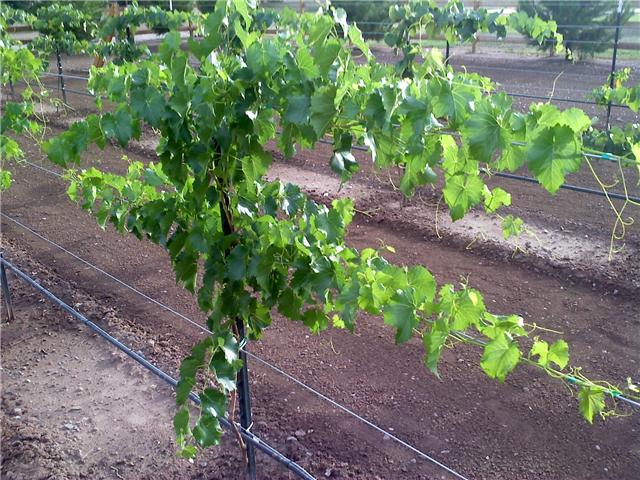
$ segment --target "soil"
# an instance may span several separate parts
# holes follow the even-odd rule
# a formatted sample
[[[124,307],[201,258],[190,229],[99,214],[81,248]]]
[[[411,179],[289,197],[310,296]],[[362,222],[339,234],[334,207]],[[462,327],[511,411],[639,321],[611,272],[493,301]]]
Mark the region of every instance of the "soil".
[[[640,423],[636,412],[590,426],[579,418],[576,399],[560,384],[524,367],[509,377],[504,385],[488,380],[477,365],[480,352],[470,346],[444,352],[439,381],[421,363],[421,344],[412,341],[400,347],[393,345],[393,332],[377,318],[362,314],[354,335],[334,329],[313,337],[301,326],[274,315],[274,324],[250,350],[472,479],[633,479],[640,470]],[[621,382],[640,376],[638,330],[639,326],[637,230],[628,231],[626,251],[613,263],[606,262],[612,215],[600,198],[562,191],[553,200],[538,187],[500,180],[515,197],[512,210],[539,231],[540,242],[530,239],[529,255],[513,254],[513,245],[484,240],[475,227],[493,239],[491,221],[478,212],[464,227],[434,226],[438,191],[423,188],[411,202],[401,202],[399,196],[378,173],[365,167],[350,188],[361,211],[348,233],[349,244],[359,248],[382,242],[397,249],[388,259],[401,264],[424,264],[440,282],[458,282],[462,276],[484,293],[487,304],[497,313],[519,312],[529,321],[563,332],[570,343],[572,363],[583,366],[585,375]],[[102,478],[186,478],[242,478],[239,454],[232,439],[201,457],[183,473],[185,462],[175,459],[170,426],[171,394],[146,374],[137,375],[129,360],[115,361],[109,346],[83,332],[12,279],[18,313],[15,325],[3,325],[3,473],[13,471],[17,478],[37,478],[26,468],[61,469],[61,478]],[[256,432],[319,477],[340,478],[428,479],[453,478],[447,473],[260,364],[250,361]],[[2,197],[2,211],[138,289],[200,322],[193,297],[175,285],[168,259],[159,247],[101,229],[64,196],[65,182],[34,168],[12,167],[15,183]],[[198,330],[47,244],[3,217],[3,246],[6,256],[95,320],[101,322],[172,374],[177,370],[178,361],[201,336]],[[335,178],[327,173],[327,151],[321,147],[275,163],[271,175],[300,184],[317,199],[326,200],[338,194]],[[146,143],[126,151],[109,145],[104,152],[94,149],[86,157],[100,160],[104,170],[123,171],[122,155],[148,162],[154,139],[145,134]],[[261,478],[289,478],[277,467],[261,459]],[[35,146],[22,141],[29,161],[49,166]],[[44,339],[51,342],[59,357],[38,353]],[[86,414],[97,401],[107,401],[100,417]],[[91,394],[84,404],[74,388],[85,383]],[[140,424],[129,423],[138,402],[142,403]],[[110,453],[87,456],[86,443]],[[63,424],[71,422],[81,431],[66,433]],[[95,386],[97,376],[108,378],[106,388]],[[581,172],[570,181],[588,181],[589,176]],[[59,382],[51,389],[47,368]],[[54,363],[44,367],[39,355]],[[83,409],[71,416],[70,405]],[[71,373],[57,368],[59,360]]]

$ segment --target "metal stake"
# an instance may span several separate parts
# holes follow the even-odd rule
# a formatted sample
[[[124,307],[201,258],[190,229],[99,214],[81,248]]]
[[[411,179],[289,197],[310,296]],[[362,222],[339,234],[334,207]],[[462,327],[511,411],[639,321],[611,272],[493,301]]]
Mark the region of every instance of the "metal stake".
[[[9,321],[13,321],[15,319],[13,311],[12,306],[10,291],[9,285],[4,262],[4,258],[2,253],[0,253],[0,281],[3,293],[8,319]]]
[[[250,430],[252,424],[251,403],[248,364],[248,359],[244,349],[240,351],[239,356],[243,363],[242,369],[238,372],[236,380],[237,395],[240,415],[240,424],[245,430]],[[247,458],[247,478],[251,480],[256,480],[257,474],[254,445],[250,443],[245,443]],[[222,228],[225,235],[229,235],[233,233],[233,227],[230,220],[226,214],[226,208],[229,204],[228,197],[224,193],[219,205],[222,222]],[[235,323],[238,336],[241,341],[245,338],[245,330],[243,320],[238,316]]]
[[[67,104],[67,100],[65,88],[64,77],[63,73],[61,57],[60,53],[59,48],[56,47],[56,57],[58,70],[59,80],[62,92],[63,98],[64,103]]]
[[[612,88],[614,87],[616,66],[617,53],[618,47],[622,13],[623,7],[623,0],[618,0],[618,5],[616,19],[616,28],[615,32],[613,52],[609,86]],[[612,102],[611,98],[610,98],[607,105],[606,126],[607,131],[611,130],[610,129],[610,121]]]
[[[446,41],[445,58],[445,65],[449,65],[450,46],[449,41]]]
[[[236,383],[239,401],[240,423],[243,428],[249,430],[252,426],[251,401],[247,356],[243,348],[239,355],[243,363],[242,369],[238,373]],[[257,478],[256,462],[254,445],[250,443],[245,443],[248,464],[247,467],[247,478],[254,480]],[[240,318],[236,318],[236,327],[240,338],[245,338],[244,321]]]

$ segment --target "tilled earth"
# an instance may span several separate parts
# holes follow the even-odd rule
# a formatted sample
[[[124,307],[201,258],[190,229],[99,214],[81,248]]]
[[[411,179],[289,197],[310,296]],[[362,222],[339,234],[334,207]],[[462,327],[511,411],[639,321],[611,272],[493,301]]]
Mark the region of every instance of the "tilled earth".
[[[333,330],[312,337],[301,325],[275,317],[263,340],[250,345],[252,351],[472,479],[633,479],[640,470],[640,424],[637,414],[588,425],[578,417],[576,400],[562,384],[521,368],[500,385],[487,379],[477,366],[480,352],[470,346],[444,352],[440,381],[428,373],[421,362],[421,345],[415,341],[396,348],[392,331],[377,318],[361,315],[355,335]],[[15,478],[47,478],[40,471],[56,472],[54,478],[242,478],[240,457],[231,435],[223,447],[206,454],[190,467],[174,457],[170,425],[172,395],[146,374],[135,374],[129,360],[114,360],[110,348],[72,327],[70,321],[13,281],[18,314],[15,325],[3,325],[3,477],[11,471]],[[426,190],[410,203],[391,208],[390,201],[399,202],[398,194],[384,185],[378,173],[365,168],[354,184],[354,190],[367,191],[349,235],[349,244],[359,248],[385,243],[397,249],[388,259],[401,264],[425,264],[440,282],[457,282],[463,276],[484,293],[487,304],[497,313],[519,312],[530,322],[564,332],[571,345],[572,364],[584,366],[585,375],[622,382],[640,376],[638,336],[640,305],[632,278],[638,272],[637,255],[622,256],[622,261],[604,265],[594,254],[591,269],[587,250],[580,261],[551,262],[546,255],[515,255],[505,247],[481,241],[465,249],[468,240],[454,232],[438,237],[432,223],[420,225],[417,209],[431,216],[439,193]],[[256,361],[250,362],[256,432],[321,478],[452,478],[448,473],[324,402]],[[180,359],[199,338],[201,332],[3,218],[3,244],[7,257],[173,374]],[[27,166],[13,168],[16,183],[2,197],[2,211],[135,287],[197,321],[201,321],[191,295],[175,285],[167,256],[153,245],[102,230],[66,198],[64,181]],[[562,193],[552,200],[538,188],[514,183],[509,189],[515,197],[513,211],[538,228],[560,236],[569,230],[570,249],[584,237],[606,258],[612,215],[600,199]],[[315,173],[327,171],[327,153],[320,150],[275,163],[274,175],[305,186]],[[103,169],[122,171],[121,155],[145,162],[152,158],[144,147],[128,151],[109,145],[104,152],[93,150],[87,157],[101,160]],[[335,195],[335,177],[317,177],[308,191],[317,199],[328,199]],[[112,420],[95,427],[84,412],[98,400],[107,401],[102,412]],[[261,478],[289,478],[283,469],[261,459]],[[35,146],[22,142],[30,161],[47,165]],[[89,456],[77,438],[109,453]],[[626,239],[629,251],[638,245],[638,232],[631,229]],[[86,381],[90,394],[83,404],[76,385]],[[41,343],[55,332],[55,356]],[[138,403],[143,404],[138,425],[129,420]],[[104,387],[94,379],[100,375],[111,379]],[[42,358],[56,360],[43,370]]]

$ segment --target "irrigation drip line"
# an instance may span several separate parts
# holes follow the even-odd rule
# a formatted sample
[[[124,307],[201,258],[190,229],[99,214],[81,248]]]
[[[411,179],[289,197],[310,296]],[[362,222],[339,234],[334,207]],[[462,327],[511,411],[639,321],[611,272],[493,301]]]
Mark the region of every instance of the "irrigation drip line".
[[[294,382],[320,398],[327,401],[341,410],[387,436],[405,447],[410,449],[423,458],[443,468],[459,478],[465,480],[467,479],[418,449],[368,420],[353,411],[314,389],[295,377],[258,356],[246,350],[242,349],[247,356],[255,360],[279,374]],[[0,212],[2,216],[46,242],[83,263],[93,269],[113,280],[154,304],[184,320],[206,333],[213,335],[213,332],[189,318],[138,290],[84,259],[73,253],[27,226],[9,216],[3,212]]]
[[[606,193],[602,191],[590,188],[568,184],[563,184],[560,188],[578,192],[613,198],[619,200],[627,200],[640,203],[640,197],[625,195],[613,192],[608,192]],[[539,183],[537,179],[530,177],[503,172],[490,172],[486,169],[482,169],[487,173],[492,175],[509,179],[521,181],[529,183]]]
[[[174,388],[178,385],[178,381],[129,347],[111,335],[106,331],[61,300],[51,292],[4,258],[0,256],[0,262],[11,270],[22,280],[37,290],[53,303],[84,324],[93,331]],[[300,477],[307,480],[315,480],[315,478],[299,465],[279,452],[250,431],[235,423],[235,425],[244,439]],[[219,417],[220,423],[229,430],[234,431],[234,426],[231,421],[224,417]],[[188,396],[196,405],[200,405],[200,398],[193,392]]]
[[[443,464],[404,441],[393,434],[388,432],[365,418],[359,415],[318,391],[307,385],[291,375],[275,366],[267,364],[265,361],[247,351],[247,355],[256,361],[265,365],[274,370],[291,381],[329,403],[339,409],[350,415],[393,440],[408,449],[412,451],[424,459],[429,461],[442,468],[456,477],[460,479],[467,479],[465,477],[449,467]]]
[[[51,245],[117,283],[159,307],[175,315],[196,327],[206,334],[213,334],[210,330],[179,312],[164,304],[147,295],[143,292],[128,284],[104,270],[42,235],[28,226],[13,218],[1,211],[0,215],[10,221],[42,240]]]
[[[63,175],[59,173],[32,162],[25,160],[20,160],[19,163],[24,163],[41,170],[51,175],[53,175],[57,177],[63,177]]]
[[[604,108],[607,106],[590,100],[582,100],[566,98],[561,98],[549,95],[547,96],[536,95],[516,93],[506,91],[505,93],[509,96],[519,98],[524,98],[542,100],[552,100],[556,102],[561,102],[579,104],[591,105],[600,106]],[[626,105],[613,104],[610,106],[620,108],[629,109],[630,107]]]
[[[472,68],[513,72],[539,74],[547,74],[555,76],[563,75],[563,77],[570,76],[574,76],[582,79],[585,75],[601,78],[603,74],[592,73],[590,72],[578,73],[559,71],[555,71],[543,69],[539,70],[527,68],[499,67],[495,66],[477,65],[472,66],[465,66],[467,69]],[[611,73],[607,70],[606,74],[607,76]],[[582,90],[580,91],[588,93],[589,91]]]
[[[76,75],[62,74],[50,72],[42,72],[41,75],[52,77],[61,77],[80,80],[88,81],[90,77],[78,76]]]

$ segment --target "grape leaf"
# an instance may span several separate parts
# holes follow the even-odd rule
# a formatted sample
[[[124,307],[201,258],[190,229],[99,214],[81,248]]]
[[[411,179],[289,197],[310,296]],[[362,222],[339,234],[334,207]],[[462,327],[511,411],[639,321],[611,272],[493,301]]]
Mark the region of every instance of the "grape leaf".
[[[485,346],[483,355],[480,364],[485,373],[491,378],[495,378],[504,383],[506,375],[514,369],[519,362],[521,354],[516,343],[508,339],[504,333],[495,338]]]
[[[565,181],[566,174],[575,172],[580,168],[582,158],[576,135],[572,129],[566,126],[556,126],[551,128],[543,128],[530,140],[527,155],[528,167],[535,175],[539,182],[551,193],[555,193]]]
[[[443,190],[445,202],[449,205],[451,218],[455,221],[462,218],[469,210],[472,206],[476,205],[481,201],[484,184],[482,180],[478,176],[459,174],[447,176],[445,186]]]
[[[579,409],[583,416],[589,423],[593,423],[593,419],[595,415],[603,411],[605,406],[604,395],[603,390],[587,386],[581,386],[578,394],[579,402]]]

